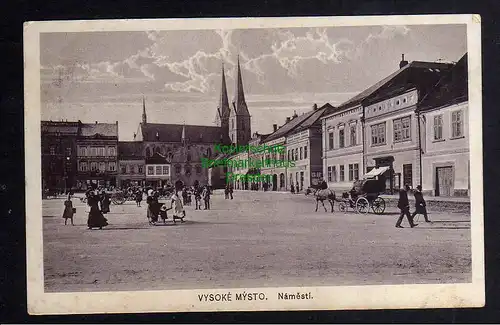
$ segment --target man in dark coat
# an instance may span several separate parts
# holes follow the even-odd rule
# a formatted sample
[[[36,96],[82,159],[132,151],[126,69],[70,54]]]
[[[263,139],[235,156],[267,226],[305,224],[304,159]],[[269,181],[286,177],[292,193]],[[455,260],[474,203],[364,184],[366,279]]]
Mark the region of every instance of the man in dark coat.
[[[418,224],[414,224],[412,218],[410,214],[410,207],[407,192],[409,190],[409,186],[405,184],[405,188],[400,190],[399,192],[399,196],[398,207],[400,210],[400,215],[397,221],[396,226],[398,228],[403,228],[401,225],[404,216],[406,216],[411,227],[412,228],[416,226]]]
[[[428,216],[426,209],[426,203],[423,197],[422,189],[421,185],[417,185],[417,191],[414,192],[415,202],[415,206],[416,210],[415,211],[412,215],[412,221],[417,214],[421,214],[425,217],[425,222],[431,222]]]
[[[328,187],[327,182],[323,179],[322,178],[319,184],[319,189],[322,190],[327,189]]]

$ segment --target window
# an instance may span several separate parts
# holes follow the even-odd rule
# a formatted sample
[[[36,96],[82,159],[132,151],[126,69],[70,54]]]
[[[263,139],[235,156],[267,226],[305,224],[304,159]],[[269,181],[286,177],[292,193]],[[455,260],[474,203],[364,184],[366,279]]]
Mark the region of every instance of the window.
[[[176,165],[175,168],[175,170],[176,174],[180,174],[181,172],[181,166],[180,165]]]
[[[50,155],[55,155],[56,154],[56,150],[55,146],[51,146],[50,149]]]
[[[139,173],[142,174],[143,172],[143,166],[141,165],[139,165],[138,168]]]
[[[345,144],[344,129],[340,129],[339,132],[339,146],[340,148],[344,148]]]
[[[86,147],[81,147],[81,156],[88,156],[89,153]]]
[[[96,155],[97,157],[97,148],[93,147],[91,149],[91,156],[95,157]]]
[[[147,169],[147,174],[150,175],[154,175],[154,167],[152,166],[148,166]]]
[[[67,156],[71,156],[71,152],[72,153],[71,147],[67,147],[66,150],[66,154]]]
[[[307,159],[307,155],[308,151],[307,150],[307,146],[304,146],[304,159]]]
[[[130,165],[130,172],[131,174],[135,174],[136,172],[136,166],[134,165]]]
[[[95,162],[91,162],[91,166],[90,164],[91,168],[91,171],[96,171],[97,169],[97,163]]]
[[[202,169],[200,165],[197,165],[196,168],[196,172],[197,174],[201,174],[202,173]]]
[[[394,142],[399,142],[407,140],[411,139],[410,138],[410,120],[411,122],[410,116],[399,119],[395,119],[393,122],[394,132]]]
[[[345,167],[344,165],[340,165],[339,174],[339,180],[340,182],[344,182],[345,180],[345,174],[344,167]]]
[[[290,151],[290,150],[288,150],[287,155],[289,161],[291,161],[291,159],[290,156],[291,158]]]
[[[329,150],[335,149],[334,148],[334,135],[333,131],[330,131],[328,135],[328,139],[329,147],[328,145]]]
[[[359,164],[349,164],[349,181],[354,181],[359,179]]]
[[[303,148],[302,147],[298,148],[300,149],[300,153],[299,158],[301,161],[303,158]]]
[[[296,161],[300,159],[299,158],[298,148],[295,148],[295,159]]]
[[[164,175],[168,176],[170,173],[169,166],[163,166],[163,175]]]
[[[109,171],[116,171],[116,162],[109,162],[109,166],[107,167],[109,167]],[[133,170],[133,165],[132,168]]]
[[[187,155],[187,161],[190,162],[191,160],[191,155],[189,152]]]
[[[126,174],[127,173],[126,166],[125,165],[121,165],[120,170],[121,168],[121,172],[122,174]]]
[[[356,141],[357,136],[356,131],[356,125],[352,125],[350,128],[350,144],[351,146],[355,146],[357,143],[357,139]]]
[[[191,168],[190,166],[186,166],[185,169],[185,173],[188,177],[191,173]]]
[[[156,175],[161,175],[162,173],[162,166],[156,166],[155,171],[156,169]]]
[[[99,171],[101,172],[105,172],[106,168],[106,166],[104,162],[100,162],[99,165]]]
[[[109,156],[116,156],[116,151],[114,147],[109,147]]]
[[[337,177],[336,166],[332,166],[332,176],[333,182],[337,182]]]
[[[88,166],[87,162],[81,162],[80,165],[80,171],[84,172],[88,171]]]
[[[442,140],[443,138],[443,116],[441,115],[437,115],[439,116],[434,116],[433,122],[434,134],[434,140]]]
[[[455,138],[463,136],[463,115],[462,111],[455,111],[453,112],[452,113],[452,138]]]
[[[98,156],[105,156],[105,148],[103,147],[99,147],[98,150]]]
[[[371,126],[372,146],[377,145],[382,145],[386,143],[386,139],[385,135],[386,131],[386,122],[384,122]]]
[[[328,166],[328,177],[327,175],[328,182],[332,182],[332,167],[330,166]]]

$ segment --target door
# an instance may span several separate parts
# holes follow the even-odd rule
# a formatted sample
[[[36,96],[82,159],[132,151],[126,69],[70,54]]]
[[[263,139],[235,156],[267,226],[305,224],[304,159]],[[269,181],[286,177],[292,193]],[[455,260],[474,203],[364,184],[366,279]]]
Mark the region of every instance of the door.
[[[451,166],[441,167],[436,168],[436,196],[452,196],[453,184],[453,170]]]

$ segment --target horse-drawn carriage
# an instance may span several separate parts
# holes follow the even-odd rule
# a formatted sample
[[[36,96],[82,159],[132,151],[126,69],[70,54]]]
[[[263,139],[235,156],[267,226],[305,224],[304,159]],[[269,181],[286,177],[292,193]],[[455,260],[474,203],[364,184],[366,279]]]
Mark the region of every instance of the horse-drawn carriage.
[[[339,206],[340,211],[346,211],[350,208],[358,213],[367,213],[371,210],[376,214],[380,214],[384,213],[386,205],[384,199],[380,197],[380,194],[384,192],[386,188],[385,178],[382,175],[389,167],[380,167],[374,169],[365,175],[365,178],[354,182],[353,187],[349,193],[343,193]]]

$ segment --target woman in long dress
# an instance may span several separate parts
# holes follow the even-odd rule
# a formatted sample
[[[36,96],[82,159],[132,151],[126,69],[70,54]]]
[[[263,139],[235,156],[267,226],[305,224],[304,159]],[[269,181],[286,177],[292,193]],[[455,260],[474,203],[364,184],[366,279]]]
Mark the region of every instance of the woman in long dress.
[[[179,219],[183,222],[184,222],[184,218],[186,214],[183,206],[181,197],[178,192],[177,192],[172,195],[171,200],[172,203],[171,208],[173,211],[173,219],[174,223]]]
[[[64,207],[63,217],[65,220],[65,225],[67,224],[67,220],[70,219],[71,221],[71,225],[74,225],[73,221],[74,211],[71,199],[71,195],[68,195],[68,199],[64,202]]]
[[[87,224],[89,229],[97,228],[102,229],[102,227],[107,226],[108,224],[107,220],[101,212],[99,208],[99,197],[98,195],[91,192],[88,199],[88,203],[90,207],[90,211],[88,216],[88,220]]]

